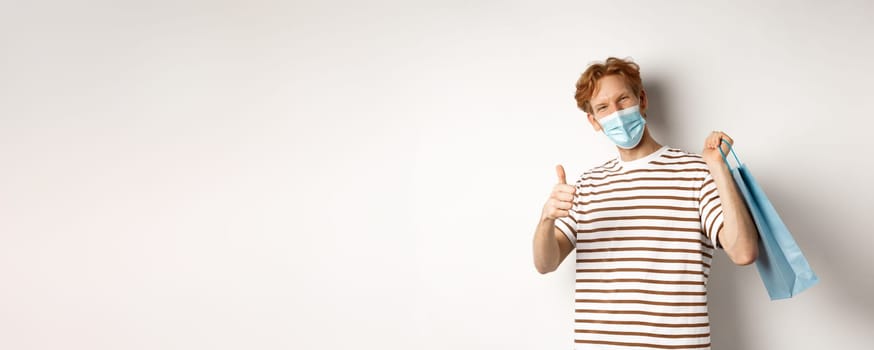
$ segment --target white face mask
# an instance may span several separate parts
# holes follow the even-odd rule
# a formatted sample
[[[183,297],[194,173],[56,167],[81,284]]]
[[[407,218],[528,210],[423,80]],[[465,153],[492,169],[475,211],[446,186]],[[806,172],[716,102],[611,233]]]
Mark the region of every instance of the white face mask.
[[[639,104],[631,107],[614,112],[598,121],[607,137],[619,147],[625,149],[630,149],[636,147],[642,139],[646,122],[639,111]]]

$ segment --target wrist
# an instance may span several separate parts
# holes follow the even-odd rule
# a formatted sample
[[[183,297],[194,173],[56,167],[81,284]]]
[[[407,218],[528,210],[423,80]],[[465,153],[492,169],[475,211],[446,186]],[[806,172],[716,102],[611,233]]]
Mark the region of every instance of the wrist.
[[[555,224],[555,220],[557,219],[549,218],[548,216],[544,215],[542,215],[540,220],[540,224],[553,225]]]
[[[711,172],[711,173],[724,172],[728,172],[729,169],[727,165],[722,159],[722,158],[717,159],[719,160],[706,160],[705,162],[708,168]]]

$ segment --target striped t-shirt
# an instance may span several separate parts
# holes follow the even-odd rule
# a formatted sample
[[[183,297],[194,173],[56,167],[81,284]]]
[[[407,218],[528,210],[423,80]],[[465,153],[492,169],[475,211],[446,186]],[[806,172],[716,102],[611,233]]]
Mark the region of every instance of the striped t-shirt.
[[[652,154],[630,162],[624,162],[618,157],[583,173],[575,183],[576,191],[570,216],[556,220],[556,226],[576,245],[575,319],[574,349],[710,349],[710,330],[707,303],[707,286],[717,233],[723,224],[722,208],[715,184],[701,156],[665,146]]]

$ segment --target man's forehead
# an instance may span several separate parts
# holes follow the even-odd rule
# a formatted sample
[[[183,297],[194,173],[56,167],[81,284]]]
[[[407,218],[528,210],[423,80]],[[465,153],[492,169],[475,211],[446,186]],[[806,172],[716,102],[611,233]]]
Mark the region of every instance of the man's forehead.
[[[607,102],[615,98],[624,93],[631,93],[631,89],[623,88],[622,89],[606,90],[598,91],[592,99],[592,105],[600,103]]]
[[[620,77],[614,75],[604,77],[598,80],[598,82],[595,86],[595,90],[592,96],[591,104],[594,104],[608,101],[615,97],[624,93],[631,93],[631,90],[625,82],[625,80]]]

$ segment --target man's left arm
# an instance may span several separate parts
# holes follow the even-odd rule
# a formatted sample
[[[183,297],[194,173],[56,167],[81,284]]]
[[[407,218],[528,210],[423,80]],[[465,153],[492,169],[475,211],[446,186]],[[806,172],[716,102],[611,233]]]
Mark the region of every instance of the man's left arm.
[[[727,135],[721,132],[714,132],[706,139],[702,155],[714,180],[722,206],[723,214],[723,225],[717,234],[719,242],[731,260],[738,265],[747,265],[754,262],[758,254],[758,232],[746,204],[733,179],[730,171],[717,147],[722,147],[724,153],[729,153],[728,146],[722,144],[721,140],[725,139],[729,144],[733,144],[733,140]]]

